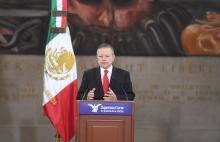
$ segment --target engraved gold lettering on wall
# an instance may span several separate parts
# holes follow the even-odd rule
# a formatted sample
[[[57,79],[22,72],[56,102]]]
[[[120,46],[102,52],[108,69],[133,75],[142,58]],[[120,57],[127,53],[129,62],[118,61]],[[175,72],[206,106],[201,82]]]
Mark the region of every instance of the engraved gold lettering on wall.
[[[8,70],[8,63],[6,62],[0,61],[0,72],[4,72],[4,71]]]
[[[212,101],[213,102],[220,102],[220,90],[217,84],[219,83],[220,63],[216,60],[212,58],[210,60],[198,59],[187,59],[175,58],[175,60],[172,58],[141,58],[117,57],[116,65],[129,71],[132,79],[137,101],[141,103],[158,102],[177,103],[175,102],[188,103],[199,103]],[[0,60],[0,71],[2,75],[0,75],[0,93],[1,91],[0,100],[3,101],[18,100],[22,98],[35,98],[36,96],[41,97],[42,93],[43,79],[43,60],[39,61],[39,56],[31,62],[24,57],[21,58],[14,58],[5,60]],[[82,76],[84,70],[97,66],[95,56],[78,56],[77,59],[78,79],[80,84]]]
[[[19,101],[28,99],[33,100],[37,98],[42,97],[43,71],[43,60],[38,60],[42,58],[31,56],[32,57],[25,56],[3,56],[0,61],[0,103],[15,102],[19,102]]]
[[[144,64],[136,63],[128,63],[126,64],[115,64],[118,66],[121,68],[122,68],[130,72],[131,73],[142,73],[144,70]]]
[[[88,63],[78,63],[77,66],[78,70],[81,72],[93,67],[96,67],[98,65],[95,63],[91,63],[91,61],[88,65]]]
[[[212,87],[212,86],[208,84],[204,85],[198,84],[195,83],[190,85],[184,84],[173,84],[171,83],[165,87],[161,85],[162,86],[153,84],[149,86],[151,87],[146,87],[146,89],[141,90],[137,90],[135,91],[137,95],[136,98],[139,101],[147,102],[152,101],[158,101],[175,102],[187,103],[191,103],[216,102],[220,102],[220,91],[218,88]],[[154,86],[158,86],[156,88],[152,87]]]
[[[0,83],[0,103],[8,102],[10,100],[18,100],[18,96],[16,94],[16,90],[14,85],[12,84],[8,85],[7,87],[2,85],[2,83]],[[9,92],[14,92],[12,93]]]
[[[189,63],[184,63],[186,64],[180,63],[175,63],[169,64],[171,63],[165,63],[167,64],[162,64],[161,68],[162,72],[166,72],[181,73],[208,73],[219,72],[219,68],[217,67],[213,64],[209,64],[193,63],[195,64]]]
[[[32,84],[27,84],[21,87],[17,88],[18,95],[20,99],[27,98],[33,98],[37,97],[38,94],[36,88],[33,88],[35,87],[30,85]]]
[[[38,89],[34,87],[35,86],[29,83],[20,85],[13,84],[13,83],[11,84],[5,84],[4,87],[0,87],[0,103],[12,102],[13,101],[18,101],[26,99],[35,99],[41,95],[40,93],[39,95],[39,91]]]
[[[22,60],[18,60],[14,59],[16,60],[8,60],[10,61],[6,60],[0,61],[0,72],[9,72],[7,71],[12,72],[12,71],[15,72],[21,72],[36,71],[42,71],[39,69],[43,68],[43,64],[41,63],[42,64],[36,63],[32,63],[30,59],[29,63],[25,60],[27,59]]]
[[[153,75],[156,71],[159,77],[146,77],[142,80],[138,80],[143,83],[145,79],[146,86],[142,86],[142,89],[139,90],[141,84],[135,84],[135,90],[138,95],[136,97],[137,101],[144,103],[159,101],[164,101],[170,103],[193,103],[216,102],[220,102],[220,90],[217,84],[220,80],[220,77],[215,76],[220,73],[219,64],[214,64],[211,62],[206,63],[196,62],[187,62],[183,63],[177,62],[168,62],[164,63],[161,63],[161,65],[153,66],[152,70],[146,74]],[[158,71],[158,66],[161,66],[161,70]]]

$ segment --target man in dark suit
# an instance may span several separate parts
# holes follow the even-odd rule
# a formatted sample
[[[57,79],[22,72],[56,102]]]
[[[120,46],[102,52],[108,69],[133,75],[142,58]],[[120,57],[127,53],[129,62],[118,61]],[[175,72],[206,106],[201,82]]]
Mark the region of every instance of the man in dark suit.
[[[132,85],[129,72],[113,66],[112,63],[114,62],[115,56],[113,48],[108,44],[104,43],[99,46],[97,50],[97,61],[99,65],[99,67],[93,68],[88,70],[84,72],[81,85],[78,91],[77,98],[79,100],[104,100],[108,101],[127,100],[134,100],[135,95],[132,88]]]

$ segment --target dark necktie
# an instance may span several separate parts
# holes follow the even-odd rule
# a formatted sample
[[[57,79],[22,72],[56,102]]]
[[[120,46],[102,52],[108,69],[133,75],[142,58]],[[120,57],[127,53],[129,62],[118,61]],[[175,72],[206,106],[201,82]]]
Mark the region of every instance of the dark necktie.
[[[109,80],[107,74],[108,74],[108,70],[106,70],[104,71],[103,82],[103,91],[105,95],[109,87]]]

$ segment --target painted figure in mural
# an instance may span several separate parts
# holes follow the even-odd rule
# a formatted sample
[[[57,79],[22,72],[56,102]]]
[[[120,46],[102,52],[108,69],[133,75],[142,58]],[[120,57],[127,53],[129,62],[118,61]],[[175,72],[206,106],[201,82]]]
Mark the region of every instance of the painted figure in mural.
[[[46,20],[49,14],[48,10],[49,8],[49,1],[41,0],[32,1],[34,0],[27,1],[23,0],[16,1],[18,0],[11,0],[7,1],[3,0],[0,0],[0,53],[3,54],[40,54],[44,53],[45,40],[46,38],[47,33],[47,29],[48,25]]]
[[[74,19],[74,23],[83,28],[89,27],[92,29],[91,30],[103,32],[107,31],[111,32],[116,31],[121,31],[132,26],[145,17],[148,16],[152,15],[152,10],[154,2],[154,0],[121,0],[70,0],[69,11],[69,12],[73,14]]]
[[[220,55],[220,14],[215,12],[207,12],[206,15],[206,20],[204,21],[198,21],[196,22],[198,23],[187,26],[182,33],[181,39],[182,43],[183,46],[186,52],[190,55]]]
[[[219,9],[220,3],[215,0],[210,0],[198,2],[194,0],[191,1],[187,0],[178,1],[180,0],[68,0],[68,19],[75,53],[79,55],[95,55],[97,46],[103,42],[110,43],[114,48],[116,55],[135,56],[178,56],[193,55],[186,46],[181,43],[181,33],[188,25],[192,23],[194,18],[199,20],[200,14],[208,10],[211,10],[220,13]],[[45,43],[47,32],[49,14],[48,9],[50,9],[50,1],[39,0],[24,2],[24,0],[19,1],[13,0],[8,1],[0,0],[0,11],[4,10],[0,14],[0,53],[31,54],[44,54]],[[218,54],[217,51],[209,52],[202,52],[195,50],[200,55],[214,55]]]
[[[192,17],[186,9],[179,5],[164,9],[157,10],[157,0],[69,0],[69,4],[68,11],[71,18],[72,30],[72,37],[74,37],[74,49],[77,54],[95,54],[96,48],[100,43],[105,42],[112,44],[117,55],[152,55],[150,56],[159,55],[184,55],[184,52],[180,45],[179,38],[180,32],[186,25],[190,23]]]

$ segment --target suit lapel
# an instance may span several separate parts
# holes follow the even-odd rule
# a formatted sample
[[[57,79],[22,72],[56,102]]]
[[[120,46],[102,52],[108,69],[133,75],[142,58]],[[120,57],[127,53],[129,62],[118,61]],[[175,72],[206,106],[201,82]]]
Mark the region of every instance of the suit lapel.
[[[97,93],[96,94],[98,98],[102,98],[104,95],[102,84],[101,78],[100,67],[97,67],[96,72],[96,78],[97,76],[96,80],[95,85],[96,83],[96,91]]]
[[[112,86],[117,82],[115,82],[117,79],[117,71],[115,67],[113,67],[112,72],[112,73],[110,81],[110,87],[114,87]]]

